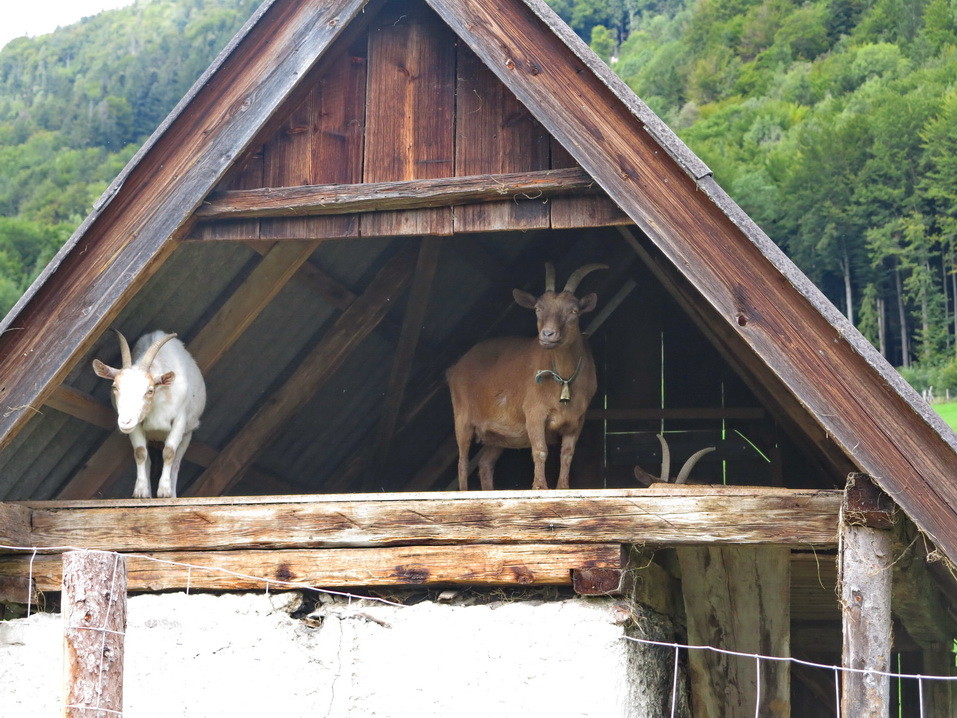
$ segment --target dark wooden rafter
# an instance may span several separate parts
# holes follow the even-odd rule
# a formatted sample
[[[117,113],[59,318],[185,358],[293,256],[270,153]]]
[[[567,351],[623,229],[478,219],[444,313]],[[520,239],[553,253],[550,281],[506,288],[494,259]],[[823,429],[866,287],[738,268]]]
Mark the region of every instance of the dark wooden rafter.
[[[417,263],[400,334],[392,364],[386,395],[379,420],[373,452],[375,457],[374,464],[378,472],[384,470],[388,463],[389,452],[397,421],[413,366],[413,359],[417,350],[440,254],[441,240],[433,237],[421,239]]]
[[[359,344],[384,318],[390,306],[411,281],[415,259],[414,249],[407,246],[399,250],[378,273],[364,293],[340,316],[282,387],[266,400],[194,484],[187,488],[186,495],[218,494],[226,491],[239,480],[255,458],[289,419],[325,384]]]
[[[210,220],[258,217],[304,217],[392,210],[406,210],[490,202],[534,196],[544,198],[562,194],[598,191],[594,182],[580,167],[554,170],[401,181],[290,187],[268,187],[259,189],[233,190],[212,194],[195,213],[197,219]]]
[[[229,47],[165,124],[161,127],[52,264],[14,313],[16,326],[31,325],[30,332],[6,331],[0,340],[0,404],[0,448],[8,444],[32,414],[26,407],[42,404],[75,363],[170,254],[178,238],[186,234],[195,205],[214,187],[231,163],[311,67],[366,4],[368,0],[346,0],[330,5],[276,0],[263,6],[236,41],[246,50],[237,54]],[[82,241],[82,251],[71,251],[76,241]]]

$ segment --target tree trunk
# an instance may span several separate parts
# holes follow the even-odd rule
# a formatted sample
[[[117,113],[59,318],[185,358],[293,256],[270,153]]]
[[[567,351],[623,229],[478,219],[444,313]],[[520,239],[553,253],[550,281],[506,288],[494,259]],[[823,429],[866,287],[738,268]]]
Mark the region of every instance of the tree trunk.
[[[125,559],[117,554],[97,551],[77,550],[63,554],[62,613],[64,625],[64,718],[108,718],[123,713],[123,653],[126,624],[126,601],[127,579]]]
[[[852,325],[856,322],[854,320],[853,301],[853,290],[851,278],[851,271],[850,260],[846,248],[844,250],[842,265],[845,294],[846,315],[849,321]]]
[[[900,269],[898,265],[894,271],[900,327],[901,351],[902,356],[901,361],[901,366],[906,368],[910,366],[910,351],[908,333],[906,310],[904,299]]]
[[[881,355],[887,358],[887,336],[886,313],[886,302],[883,296],[878,296],[876,300],[877,306],[878,331],[879,349]]]

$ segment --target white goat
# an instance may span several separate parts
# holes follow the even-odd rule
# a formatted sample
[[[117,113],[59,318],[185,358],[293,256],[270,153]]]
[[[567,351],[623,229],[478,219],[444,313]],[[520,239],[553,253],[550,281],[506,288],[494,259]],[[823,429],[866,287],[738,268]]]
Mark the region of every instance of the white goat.
[[[117,370],[95,359],[92,366],[97,376],[113,381],[112,400],[117,412],[117,426],[121,432],[130,436],[137,469],[133,498],[151,498],[150,463],[146,442],[151,439],[163,441],[163,468],[156,495],[161,498],[176,497],[177,480],[180,464],[205,406],[206,390],[201,371],[176,334],[154,331],[144,335],[135,343],[132,360],[127,339],[118,331],[114,330],[118,336],[123,366]]]

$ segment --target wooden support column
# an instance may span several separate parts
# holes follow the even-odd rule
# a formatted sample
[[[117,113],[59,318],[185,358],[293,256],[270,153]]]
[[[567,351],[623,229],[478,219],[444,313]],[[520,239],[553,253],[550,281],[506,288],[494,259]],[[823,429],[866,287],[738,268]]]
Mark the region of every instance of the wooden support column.
[[[687,621],[689,644],[710,646],[740,652],[783,657],[790,655],[790,549],[783,546],[711,546],[707,547],[680,547],[677,551],[682,577],[682,591]],[[692,649],[689,654],[693,715],[711,718],[750,718],[757,715],[783,718],[790,715],[790,667],[788,662],[761,661],[759,682],[757,660]],[[756,713],[755,701],[759,696],[761,701]]]
[[[842,508],[838,559],[840,595],[843,624],[843,648],[842,665],[846,668],[889,671],[892,640],[891,606],[893,565],[893,506],[884,494],[864,474],[850,474]],[[841,718],[887,718],[890,706],[890,682],[887,677],[874,674],[844,671],[842,684]]]
[[[64,624],[64,717],[69,718],[107,718],[123,713],[123,682],[124,636],[126,628],[126,598],[127,582],[125,558],[113,553],[86,551],[72,551],[63,555],[62,612]]]

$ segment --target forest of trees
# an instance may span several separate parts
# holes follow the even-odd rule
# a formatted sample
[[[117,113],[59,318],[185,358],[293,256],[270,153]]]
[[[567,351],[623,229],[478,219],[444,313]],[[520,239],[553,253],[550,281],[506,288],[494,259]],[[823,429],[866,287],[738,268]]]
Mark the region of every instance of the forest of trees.
[[[957,37],[957,0],[553,0],[552,5],[712,169],[717,180],[873,343],[915,386],[957,390]]]
[[[685,141],[713,169],[717,180],[915,386],[957,387],[957,0],[549,0],[550,4]],[[44,37],[15,39],[0,51],[0,311],[6,311],[89,210],[91,204],[255,8],[258,0],[139,0],[134,6],[98,15]]]

